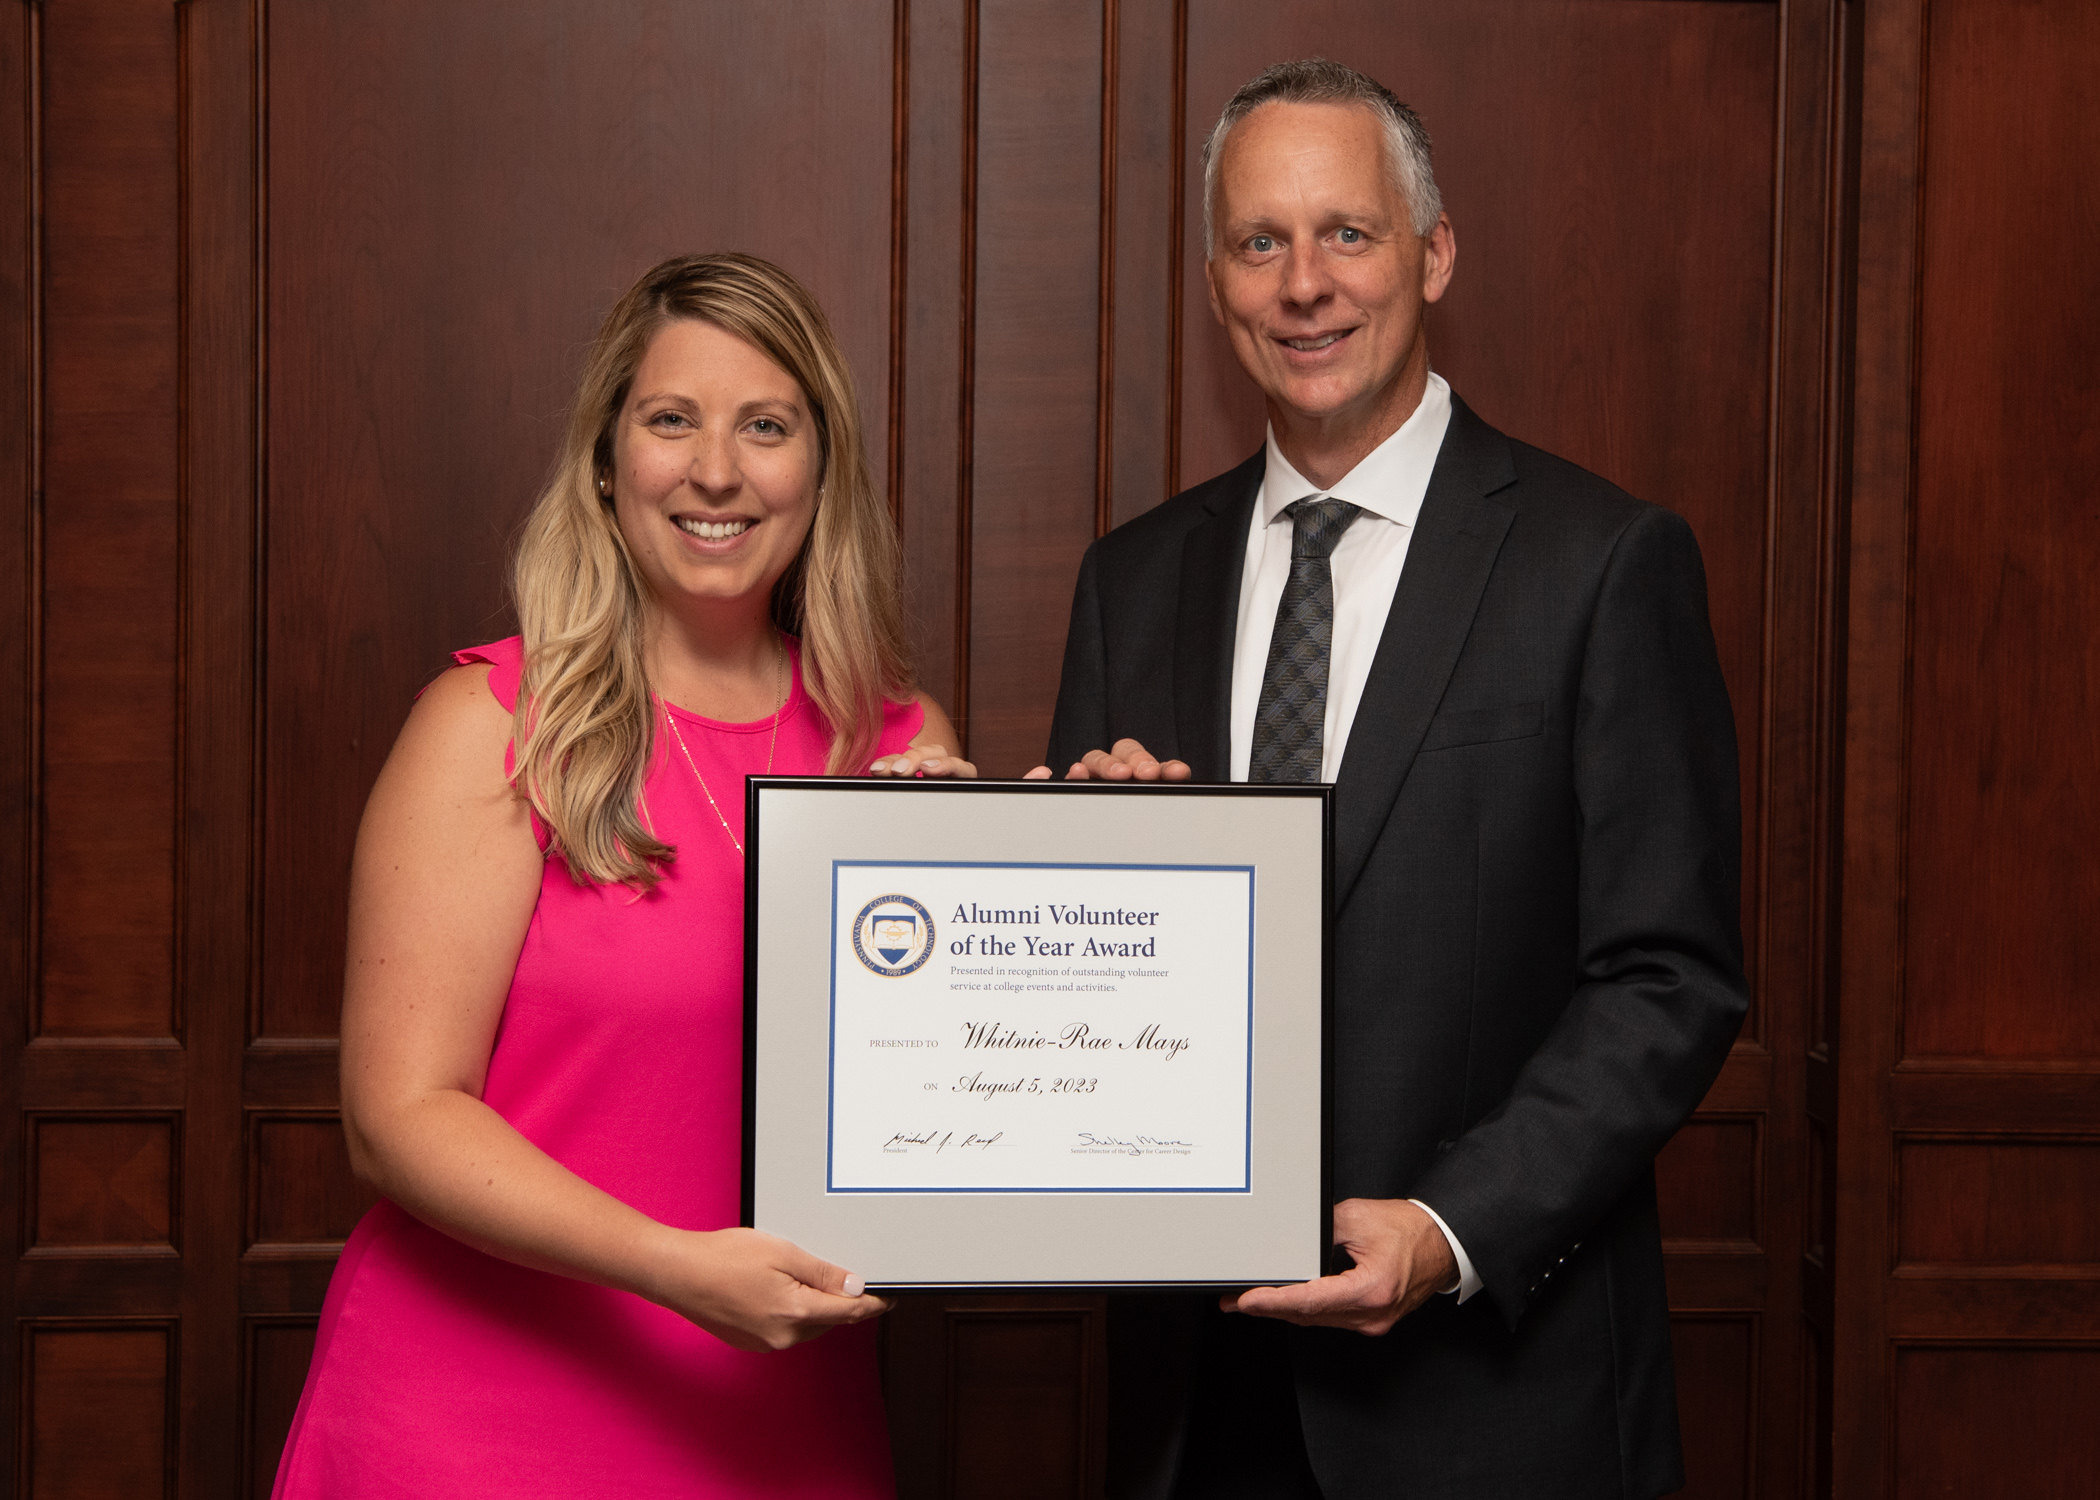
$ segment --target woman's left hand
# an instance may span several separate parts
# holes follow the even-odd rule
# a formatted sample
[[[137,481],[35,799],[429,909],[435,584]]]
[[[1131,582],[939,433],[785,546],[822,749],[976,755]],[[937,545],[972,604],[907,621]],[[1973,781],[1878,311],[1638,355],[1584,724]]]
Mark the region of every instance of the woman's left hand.
[[[923,692],[915,696],[922,713],[922,721],[915,737],[903,751],[877,758],[869,767],[869,774],[879,777],[975,779],[977,772],[973,764],[952,754],[946,747],[961,741],[952,723],[936,701]]]
[[[973,764],[951,754],[943,745],[935,743],[915,744],[898,753],[876,759],[870,766],[870,774],[878,777],[975,778],[977,773]]]

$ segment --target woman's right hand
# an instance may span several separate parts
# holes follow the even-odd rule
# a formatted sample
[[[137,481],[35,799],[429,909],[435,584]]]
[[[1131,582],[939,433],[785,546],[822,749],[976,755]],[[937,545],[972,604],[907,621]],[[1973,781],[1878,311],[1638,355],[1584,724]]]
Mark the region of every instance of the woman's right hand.
[[[835,1326],[865,1321],[889,1310],[888,1301],[863,1292],[860,1278],[805,1251],[783,1239],[748,1227],[706,1232],[666,1229],[660,1271],[647,1295],[735,1348],[753,1351],[782,1350],[818,1336]]]

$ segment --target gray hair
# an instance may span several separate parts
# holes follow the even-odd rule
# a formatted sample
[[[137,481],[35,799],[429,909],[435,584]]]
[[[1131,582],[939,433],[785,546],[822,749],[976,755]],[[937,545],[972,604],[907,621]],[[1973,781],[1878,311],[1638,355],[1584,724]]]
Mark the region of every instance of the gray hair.
[[[1367,107],[1378,117],[1386,139],[1388,162],[1400,193],[1409,206],[1411,226],[1416,236],[1428,235],[1443,209],[1432,168],[1430,136],[1418,115],[1379,82],[1340,63],[1318,57],[1274,64],[1238,89],[1225,106],[1203,148],[1204,194],[1204,244],[1207,259],[1214,249],[1213,211],[1219,162],[1226,138],[1239,121],[1266,103],[1351,104]]]

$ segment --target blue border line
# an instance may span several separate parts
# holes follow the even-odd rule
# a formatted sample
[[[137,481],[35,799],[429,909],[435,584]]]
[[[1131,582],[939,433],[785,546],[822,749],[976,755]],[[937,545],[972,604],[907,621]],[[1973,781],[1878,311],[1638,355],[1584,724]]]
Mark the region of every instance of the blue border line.
[[[1255,870],[1246,866],[1248,878],[1247,961],[1248,983],[1248,1003],[1246,1027],[1246,1059],[1247,1073],[1244,1109],[1245,1129],[1245,1150],[1243,1164],[1243,1192],[1251,1192],[1252,1080],[1254,1065],[1254,998]]]
[[[832,864],[829,1024],[827,1068],[826,1195],[925,1195],[992,1194],[1012,1195],[1251,1194],[1251,1163],[1254,994],[1255,866],[1249,865],[1054,862],[833,859]],[[1192,1187],[1065,1188],[1061,1187],[916,1187],[856,1188],[835,1186],[837,1007],[839,870],[849,868],[941,868],[1106,870],[1242,873],[1247,876],[1248,910],[1246,1085],[1243,1119],[1244,1144],[1242,1184],[1236,1188]]]
[[[834,1178],[835,1106],[836,1010],[836,986],[838,955],[836,920],[838,912],[838,862],[834,860],[831,899],[830,930],[832,936],[830,951],[829,1025],[827,1077],[826,1160],[827,1193]]]

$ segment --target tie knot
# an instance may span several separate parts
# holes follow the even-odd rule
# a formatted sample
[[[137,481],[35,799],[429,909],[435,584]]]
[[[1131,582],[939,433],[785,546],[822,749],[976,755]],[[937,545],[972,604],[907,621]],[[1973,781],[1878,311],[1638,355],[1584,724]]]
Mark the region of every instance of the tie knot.
[[[1305,559],[1323,560],[1328,558],[1349,526],[1360,513],[1359,508],[1348,502],[1333,498],[1308,497],[1292,504],[1286,511],[1293,521],[1292,556],[1294,560]]]

